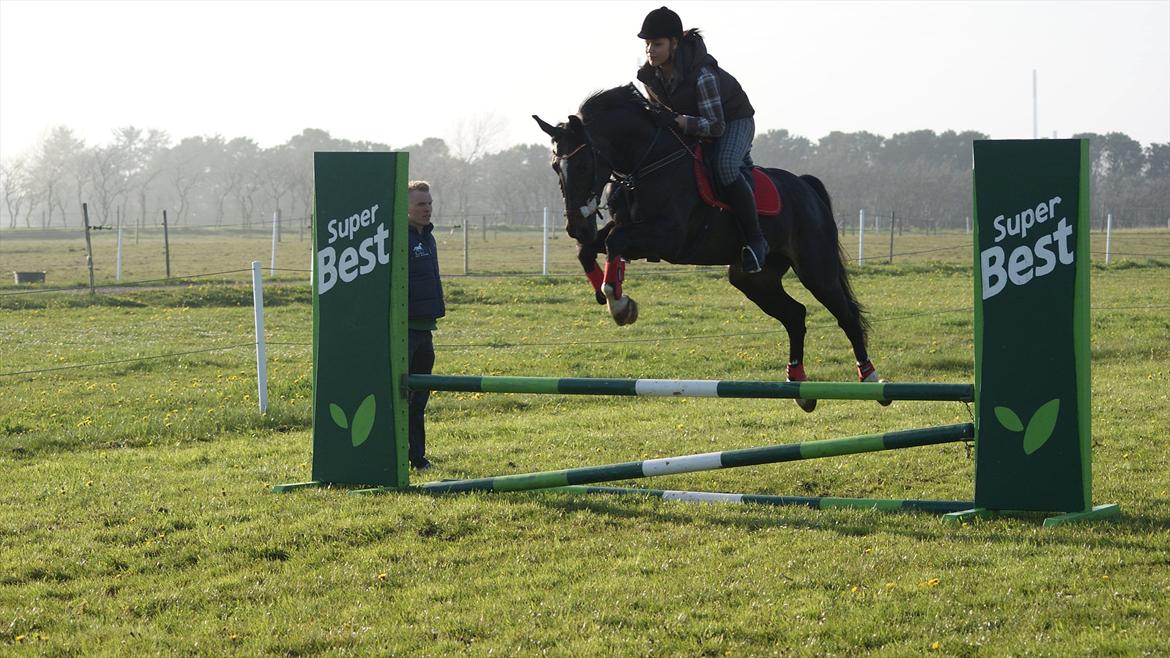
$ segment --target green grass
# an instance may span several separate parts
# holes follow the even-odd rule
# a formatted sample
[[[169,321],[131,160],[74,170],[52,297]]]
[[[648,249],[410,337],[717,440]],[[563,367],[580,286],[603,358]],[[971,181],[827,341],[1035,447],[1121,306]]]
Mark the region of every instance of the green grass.
[[[271,412],[257,413],[249,287],[225,284],[117,291],[96,297],[59,292],[0,296],[0,374],[0,388],[0,653],[20,655],[550,655],[554,656],[851,655],[1165,655],[1170,625],[1170,462],[1167,450],[1170,267],[1157,259],[1092,269],[1094,500],[1121,504],[1121,519],[1044,530],[1031,515],[955,527],[925,514],[695,505],[622,497],[575,497],[547,494],[349,496],[333,489],[270,495],[271,484],[307,480],[310,473],[311,307],[306,285],[295,282],[266,288]],[[637,325],[617,329],[580,277],[448,278],[449,312],[436,335],[439,374],[781,379],[788,346],[784,333],[710,270],[662,269],[634,263],[627,288],[643,307]],[[825,401],[809,416],[785,400],[649,399],[436,393],[429,409],[429,452],[437,467],[426,479],[484,476],[730,449],[967,421],[971,411],[963,404]],[[872,352],[882,376],[898,381],[970,382],[972,365],[970,269],[955,262],[868,267],[853,280],[874,321]],[[973,462],[962,443],[910,450],[668,477],[635,483],[652,487],[752,493],[963,499],[972,495]],[[855,377],[847,342],[828,313],[793,284],[810,311],[807,364],[811,378],[846,381]],[[179,357],[145,358],[206,349]]]

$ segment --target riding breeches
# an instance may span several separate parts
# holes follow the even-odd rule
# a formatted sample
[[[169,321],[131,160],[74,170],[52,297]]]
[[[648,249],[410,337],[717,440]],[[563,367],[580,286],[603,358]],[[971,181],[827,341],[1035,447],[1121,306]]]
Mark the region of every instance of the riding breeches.
[[[718,141],[718,153],[715,163],[715,175],[721,185],[726,186],[734,182],[740,175],[741,167],[752,167],[750,152],[754,134],[754,117],[748,117],[731,121],[727,123],[723,134]]]

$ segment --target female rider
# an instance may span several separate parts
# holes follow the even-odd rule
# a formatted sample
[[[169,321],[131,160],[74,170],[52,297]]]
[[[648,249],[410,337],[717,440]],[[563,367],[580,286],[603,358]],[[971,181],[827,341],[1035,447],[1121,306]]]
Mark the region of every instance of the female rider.
[[[754,133],[754,108],[737,80],[721,68],[707,50],[699,30],[693,28],[684,32],[678,15],[665,6],[649,12],[637,37],[645,40],[647,61],[637,72],[637,78],[644,84],[650,100],[676,113],[676,125],[683,134],[718,140],[714,172],[733,211],[743,245],[741,257],[743,272],[758,273],[764,266],[768,245],[761,232],[752,188],[740,167],[751,166],[750,151]]]

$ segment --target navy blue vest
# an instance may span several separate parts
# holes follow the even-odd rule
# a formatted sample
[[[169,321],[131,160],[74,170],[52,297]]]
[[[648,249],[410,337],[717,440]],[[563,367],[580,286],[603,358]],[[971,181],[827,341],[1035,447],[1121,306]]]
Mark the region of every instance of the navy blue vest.
[[[440,276],[436,242],[432,234],[434,224],[429,224],[421,231],[412,226],[408,228],[409,290],[409,319],[435,319],[445,316],[445,307]]]

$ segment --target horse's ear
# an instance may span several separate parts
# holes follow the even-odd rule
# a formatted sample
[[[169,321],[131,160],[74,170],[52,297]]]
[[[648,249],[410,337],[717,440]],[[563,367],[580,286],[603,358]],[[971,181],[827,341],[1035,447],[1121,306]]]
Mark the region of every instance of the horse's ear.
[[[542,130],[554,139],[558,138],[559,129],[549,124],[536,115],[531,115],[538,124]]]
[[[584,134],[584,127],[580,118],[576,115],[570,115],[568,118],[568,126],[571,132],[579,134]]]

